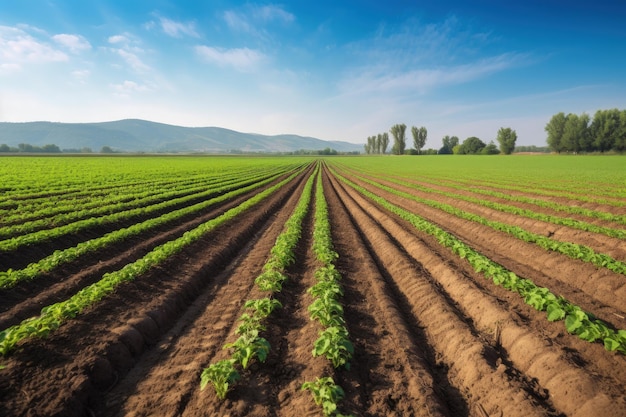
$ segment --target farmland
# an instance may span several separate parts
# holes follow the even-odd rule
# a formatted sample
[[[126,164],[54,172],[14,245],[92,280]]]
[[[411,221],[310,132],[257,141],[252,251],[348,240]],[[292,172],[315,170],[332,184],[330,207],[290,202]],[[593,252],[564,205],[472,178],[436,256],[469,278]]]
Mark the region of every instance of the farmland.
[[[5,157],[0,163],[0,415],[133,416],[153,415],[308,416],[347,414],[369,416],[624,416],[626,410],[626,165],[622,157],[495,156],[341,157],[113,157]]]

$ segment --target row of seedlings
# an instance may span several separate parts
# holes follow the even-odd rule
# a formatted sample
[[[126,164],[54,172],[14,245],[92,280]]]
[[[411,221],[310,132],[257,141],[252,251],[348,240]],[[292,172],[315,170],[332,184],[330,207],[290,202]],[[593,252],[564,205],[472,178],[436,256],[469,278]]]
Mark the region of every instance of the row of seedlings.
[[[585,245],[568,242],[564,242],[545,236],[535,233],[530,232],[518,226],[511,225],[496,221],[490,220],[479,215],[462,210],[451,205],[432,200],[425,199],[381,184],[363,177],[357,177],[365,182],[378,188],[389,192],[400,197],[418,202],[453,215],[462,219],[474,222],[508,234],[527,243],[532,243],[546,250],[560,253],[574,259],[581,260],[592,264],[597,267],[603,267],[619,274],[626,274],[626,263],[619,261],[606,254],[596,252],[591,248]]]
[[[477,273],[481,273],[496,284],[517,293],[524,299],[525,303],[540,311],[546,311],[548,321],[556,321],[563,320],[567,331],[589,342],[602,341],[606,350],[619,352],[626,355],[626,330],[614,329],[591,313],[583,311],[580,307],[553,293],[547,288],[538,286],[528,279],[522,278],[484,255],[476,251],[456,237],[417,215],[392,204],[373,193],[334,172],[340,180],[357,191],[403,219],[409,222],[420,231],[435,237],[441,245],[453,251],[457,256],[467,260]]]
[[[234,343],[226,343],[222,348],[231,350],[230,358],[221,360],[204,368],[201,374],[200,389],[204,390],[209,383],[215,387],[217,398],[224,399],[231,385],[241,378],[240,369],[246,370],[253,359],[264,362],[270,350],[270,343],[259,334],[265,330],[264,320],[277,308],[282,307],[281,302],[271,297],[276,293],[281,292],[283,283],[287,280],[286,268],[295,262],[295,248],[301,237],[303,221],[308,212],[311,199],[312,186],[315,177],[315,173],[309,176],[297,205],[271,250],[270,255],[263,267],[263,272],[255,279],[255,283],[260,290],[269,294],[266,298],[247,300],[243,307],[247,310],[238,318],[239,324],[235,332],[239,337]]]
[[[401,185],[416,189],[423,192],[442,195],[447,197],[480,205],[498,211],[558,225],[562,225],[567,227],[605,235],[611,237],[621,239],[626,239],[626,230],[596,225],[595,224],[566,217],[551,215],[538,212],[528,209],[506,204],[503,204],[476,197],[462,195],[457,193],[443,191],[430,188],[406,181],[391,178],[387,178],[388,181]],[[626,221],[626,216],[614,216],[623,222]]]
[[[219,187],[213,189],[209,192],[218,196],[192,205],[168,212],[158,217],[152,218],[125,228],[113,231],[99,237],[80,243],[73,247],[56,251],[52,254],[28,265],[22,269],[0,271],[0,289],[10,288],[22,281],[33,280],[49,272],[62,265],[73,261],[86,254],[93,253],[134,236],[171,222],[188,215],[196,213],[245,193],[261,187],[273,181],[284,173],[280,172],[271,176],[259,180],[249,185],[245,182],[234,185]]]
[[[33,317],[25,320],[0,332],[0,355],[7,355],[14,349],[18,342],[30,337],[45,337],[66,321],[77,316],[85,309],[93,305],[111,293],[122,283],[132,281],[147,271],[179,252],[185,247],[197,241],[219,226],[233,219],[257,205],[295,178],[300,172],[295,172],[287,178],[261,192],[219,216],[206,222],[187,232],[182,236],[157,247],[143,257],[125,266],[119,270],[104,274],[100,280],[84,288],[68,299],[64,301],[43,308],[40,316]]]
[[[317,178],[315,219],[313,237],[313,250],[317,259],[323,265],[315,271],[316,284],[307,290],[314,300],[308,308],[311,320],[317,320],[323,328],[314,344],[312,353],[313,357],[322,356],[327,358],[335,369],[342,367],[349,369],[354,347],[350,340],[343,313],[343,308],[339,300],[343,295],[343,290],[340,283],[341,275],[335,267],[334,262],[339,256],[333,247],[327,202],[324,195],[321,170]],[[315,403],[321,405],[324,416],[344,416],[338,410],[338,403],[345,395],[343,389],[335,382],[331,376],[324,376],[312,381],[303,382],[302,389],[311,391]]]
[[[70,234],[73,234],[92,227],[110,224],[114,224],[131,219],[135,217],[148,215],[161,212],[165,210],[203,198],[209,198],[212,196],[232,190],[236,190],[251,184],[257,183],[258,178],[245,178],[236,182],[207,190],[191,195],[169,199],[164,195],[157,203],[148,206],[130,209],[98,217],[92,217],[80,220],[51,229],[40,230],[24,234],[11,238],[0,240],[0,251],[15,251],[22,247],[39,243]]]

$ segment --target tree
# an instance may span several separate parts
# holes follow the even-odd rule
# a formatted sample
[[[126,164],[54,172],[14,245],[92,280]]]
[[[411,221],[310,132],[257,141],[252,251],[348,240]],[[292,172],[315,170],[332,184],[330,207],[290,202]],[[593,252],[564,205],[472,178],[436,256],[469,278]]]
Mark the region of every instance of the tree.
[[[464,141],[460,146],[459,150],[459,154],[479,154],[486,145],[483,141],[478,138],[473,136],[466,139]]]
[[[620,152],[626,151],[626,109],[620,112],[620,121],[618,130],[617,139],[613,146],[613,150]]]
[[[571,113],[566,116],[566,121],[563,127],[563,132],[561,140],[562,151],[563,150],[575,153],[591,150],[591,143],[588,126],[589,116],[584,113],[580,116]]]
[[[394,138],[394,144],[392,148],[392,153],[399,155],[403,155],[406,147],[406,124],[396,124],[391,127],[390,131]]]
[[[598,110],[594,115],[593,120],[590,126],[590,134],[593,140],[593,149],[602,152],[608,151],[613,148],[615,143],[619,140],[620,120],[620,111],[617,109],[613,109],[609,110]]]
[[[440,154],[452,154],[453,152],[453,148],[459,144],[459,138],[455,136],[450,137],[449,135],[446,135],[442,140],[443,145],[438,152]]]
[[[376,142],[376,152],[377,154],[381,154],[382,152],[382,134],[378,133],[380,134],[377,134],[375,144]]]
[[[0,152],[9,152],[11,151],[9,146],[6,144],[1,144],[0,147]]]
[[[60,153],[61,151],[61,150],[57,145],[53,144],[47,144],[42,147],[42,151],[48,153]]]
[[[562,112],[560,112],[552,117],[550,121],[546,124],[545,129],[548,135],[547,139],[547,143],[550,148],[554,151],[559,153],[564,150],[562,142],[563,135],[565,124],[567,120],[567,116]]]
[[[419,128],[413,126],[411,129],[413,140],[414,147],[418,154],[420,154],[421,149],[424,147],[427,139],[427,129],[423,126]]]
[[[493,141],[490,141],[481,151],[480,153],[486,155],[495,155],[500,154],[500,151]]]
[[[112,153],[114,152],[112,148],[108,146],[103,146],[101,149],[100,153]]]
[[[506,155],[511,154],[515,148],[515,144],[517,139],[516,131],[509,128],[500,128],[497,135],[497,140],[499,143],[500,152]]]
[[[381,153],[384,154],[385,154],[389,143],[389,136],[387,132],[385,132],[382,134],[381,141]]]

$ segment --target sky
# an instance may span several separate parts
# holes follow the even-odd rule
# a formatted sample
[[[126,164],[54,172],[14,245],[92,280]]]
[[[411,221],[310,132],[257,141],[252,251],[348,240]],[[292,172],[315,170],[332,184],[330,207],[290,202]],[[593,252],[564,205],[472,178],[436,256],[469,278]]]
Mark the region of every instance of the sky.
[[[517,131],[517,145],[546,146],[545,124],[558,112],[593,115],[599,109],[626,108],[626,2],[621,0],[429,1],[332,0],[269,2],[242,1],[90,0],[0,0],[0,121],[96,122],[135,118],[183,126],[217,126],[239,131],[272,135],[287,133],[360,143],[400,122],[407,125],[407,144],[412,144],[410,126],[428,128],[427,148],[440,148],[442,136],[479,137],[486,143],[496,138],[499,127],[509,127]]]

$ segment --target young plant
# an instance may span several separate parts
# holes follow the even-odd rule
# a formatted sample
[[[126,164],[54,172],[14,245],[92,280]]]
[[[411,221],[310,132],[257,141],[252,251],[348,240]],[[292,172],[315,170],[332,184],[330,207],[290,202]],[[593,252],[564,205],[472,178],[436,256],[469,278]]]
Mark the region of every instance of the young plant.
[[[251,315],[244,313],[239,317],[240,324],[236,330],[236,334],[243,335],[255,331],[259,332],[265,330],[265,326],[261,322],[262,318],[256,315]]]
[[[254,310],[254,316],[261,318],[266,318],[272,313],[274,309],[278,308],[282,308],[282,304],[276,299],[271,299],[266,297],[266,298],[254,300],[249,300],[245,303],[244,307]]]
[[[343,307],[336,299],[326,296],[328,297],[318,298],[309,305],[310,319],[316,319],[324,326],[330,326],[343,325],[344,321],[343,316]]]
[[[254,330],[240,336],[234,343],[229,343],[224,345],[224,349],[229,348],[235,349],[231,357],[245,369],[249,366],[251,360],[255,357],[261,362],[265,361],[270,350],[270,345],[267,340],[258,336],[258,330]]]
[[[314,357],[322,355],[326,356],[327,359],[330,360],[335,368],[342,366],[349,370],[350,366],[349,362],[354,352],[354,348],[349,339],[349,335],[347,329],[343,326],[331,326],[320,332],[320,337],[316,340],[312,354]]]
[[[300,390],[309,390],[313,396],[315,403],[322,406],[324,416],[329,416],[336,415],[337,407],[337,403],[344,398],[345,394],[342,388],[334,383],[333,377],[321,377],[323,378],[318,378],[313,382],[304,382]]]
[[[203,390],[209,382],[214,386],[218,398],[224,399],[230,385],[235,382],[240,378],[240,375],[235,368],[234,365],[236,361],[233,359],[226,359],[210,365],[210,366],[204,369],[201,375],[201,390]]]

